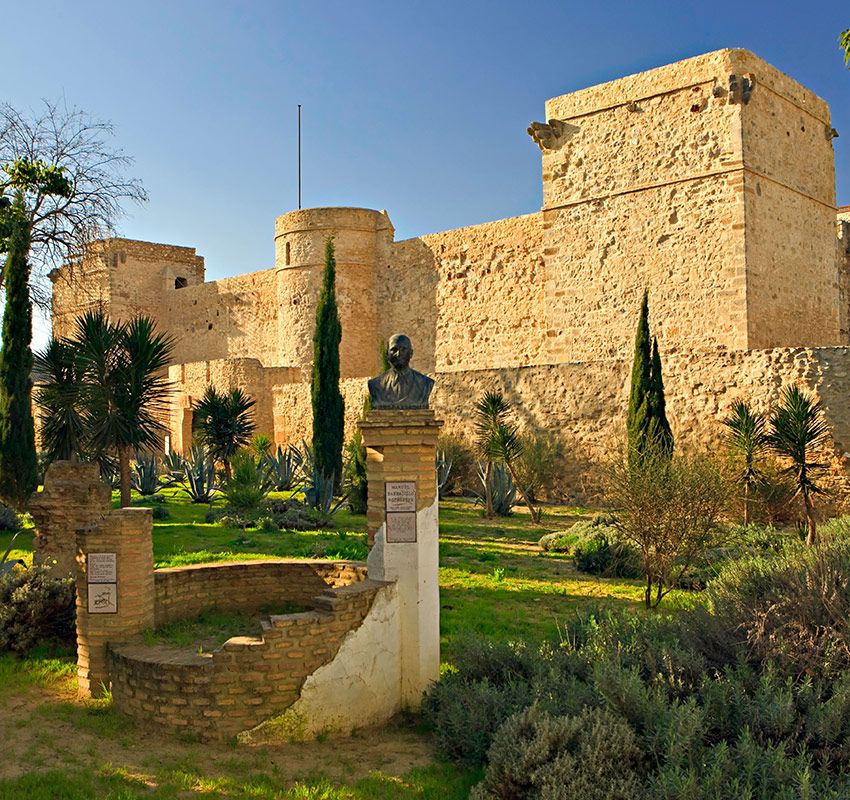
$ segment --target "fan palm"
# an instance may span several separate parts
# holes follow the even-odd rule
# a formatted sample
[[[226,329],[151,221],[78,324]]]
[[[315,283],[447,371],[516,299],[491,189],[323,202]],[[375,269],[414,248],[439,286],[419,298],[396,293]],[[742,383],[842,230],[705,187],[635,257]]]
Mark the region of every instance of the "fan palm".
[[[826,445],[829,434],[829,427],[823,416],[821,404],[796,387],[787,387],[782,391],[779,407],[771,414],[768,442],[777,453],[791,461],[786,471],[793,477],[797,495],[802,497],[807,530],[807,544],[812,545],[816,540],[816,522],[814,516],[813,497],[824,493],[825,489],[816,482],[816,477],[825,469],[825,464],[812,460],[812,452]]]
[[[202,398],[194,408],[198,438],[206,447],[211,457],[223,464],[226,479],[231,480],[231,458],[242,448],[249,444],[254,433],[255,425],[251,411],[256,402],[237,387],[221,394],[214,386],[208,386]]]
[[[49,463],[55,460],[74,460],[84,449],[85,427],[80,400],[82,391],[80,377],[82,368],[76,348],[69,341],[50,340],[44,351],[34,355],[35,370],[43,376],[43,383],[39,384],[35,394],[36,401],[41,411],[41,440]]]
[[[754,412],[746,402],[738,401],[733,405],[729,414],[723,421],[726,431],[727,442],[732,450],[742,460],[743,465],[736,477],[738,483],[743,487],[744,497],[744,525],[749,525],[751,497],[753,487],[763,480],[763,475],[758,466],[758,459],[768,446],[767,416],[761,412]]]

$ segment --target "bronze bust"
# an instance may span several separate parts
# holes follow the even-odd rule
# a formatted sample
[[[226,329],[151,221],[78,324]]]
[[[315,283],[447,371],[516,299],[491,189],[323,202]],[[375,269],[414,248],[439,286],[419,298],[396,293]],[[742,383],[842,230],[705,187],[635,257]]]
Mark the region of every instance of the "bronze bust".
[[[434,384],[433,379],[409,367],[409,363],[413,354],[412,344],[406,335],[396,333],[388,341],[388,359],[392,367],[381,375],[369,380],[368,387],[373,409],[381,410],[394,409],[428,409],[429,397]]]

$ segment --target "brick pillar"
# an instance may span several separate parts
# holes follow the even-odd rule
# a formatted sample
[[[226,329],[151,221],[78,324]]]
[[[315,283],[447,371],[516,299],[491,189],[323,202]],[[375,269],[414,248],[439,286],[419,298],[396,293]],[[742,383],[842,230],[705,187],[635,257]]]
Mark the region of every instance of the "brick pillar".
[[[92,529],[100,524],[111,507],[111,492],[101,479],[98,465],[91,463],[77,463],[66,461],[56,461],[51,464],[46,472],[43,491],[35,495],[30,504],[30,512],[34,520],[37,532],[34,541],[34,563],[52,565],[55,571],[68,576],[75,574],[76,536],[78,532]]]
[[[154,626],[154,588],[152,542],[152,511],[147,508],[126,508],[110,512],[99,527],[78,535],[76,560],[78,685],[83,696],[97,696],[110,685],[107,657],[107,643],[125,639]]]
[[[439,678],[440,653],[438,565],[438,501],[435,462],[437,436],[443,422],[436,420],[433,410],[372,410],[360,424],[367,452],[369,553],[368,570],[370,578],[383,581],[397,581],[401,616],[401,699],[405,707],[418,709],[424,691]]]

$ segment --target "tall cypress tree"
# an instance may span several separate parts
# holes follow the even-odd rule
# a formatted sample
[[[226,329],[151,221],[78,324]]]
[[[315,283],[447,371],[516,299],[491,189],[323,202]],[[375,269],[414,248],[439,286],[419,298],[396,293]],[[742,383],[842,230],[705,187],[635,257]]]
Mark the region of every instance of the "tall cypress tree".
[[[332,238],[327,238],[325,246],[325,260],[322,287],[316,311],[316,324],[313,341],[314,349],[311,389],[313,420],[313,446],[316,469],[322,474],[329,477],[333,475],[338,486],[342,476],[342,455],[344,431],[344,402],[339,388],[340,374],[339,348],[342,333],[335,296],[335,275],[336,265]]]
[[[627,420],[627,437],[628,455],[630,463],[642,457],[646,450],[652,435],[652,358],[648,314],[648,293],[644,291],[636,335]]]
[[[650,402],[650,411],[652,419],[652,435],[653,441],[661,453],[665,454],[668,458],[672,456],[674,445],[673,435],[666,414],[666,404],[662,371],[662,366],[656,337],[652,338],[652,354],[650,376],[651,389]]]
[[[6,294],[2,333],[3,339],[0,349],[0,497],[6,504],[21,509],[25,508],[29,498],[38,486],[38,473],[32,412],[32,379],[33,357],[31,349],[32,329],[32,312],[29,294],[29,269],[30,228],[19,199],[11,207],[7,207],[5,214],[8,235],[5,284]]]

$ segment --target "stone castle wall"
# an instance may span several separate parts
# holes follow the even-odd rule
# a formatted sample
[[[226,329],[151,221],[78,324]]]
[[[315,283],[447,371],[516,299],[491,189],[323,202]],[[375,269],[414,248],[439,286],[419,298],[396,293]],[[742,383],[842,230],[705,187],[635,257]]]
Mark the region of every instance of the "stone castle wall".
[[[203,260],[191,249],[113,240],[98,244],[76,272],[86,277],[75,284],[64,273],[54,277],[54,328],[61,333],[78,310],[99,301],[114,315],[148,312],[178,339],[176,363],[169,373],[177,390],[171,419],[172,447],[186,449],[191,439],[191,407],[210,382],[222,388],[239,385],[255,398],[258,428],[282,443],[310,437],[309,382],[314,324],[326,238],[334,238],[337,263],[337,297],[342,325],[341,367],[349,433],[361,411],[366,378],[379,370],[379,342],[394,332],[405,331],[415,343],[414,366],[437,377],[436,405],[452,427],[463,429],[472,398],[485,389],[516,379],[524,389],[515,397],[528,424],[549,426],[596,460],[615,439],[624,406],[624,365],[630,364],[637,311],[645,288],[669,379],[670,412],[683,434],[709,441],[726,406],[717,399],[724,384],[758,395],[762,377],[773,385],[805,378],[794,365],[824,360],[813,348],[837,348],[850,343],[850,210],[839,210],[836,238],[835,180],[829,109],[819,97],[745,50],[722,50],[548,100],[545,123],[532,126],[542,154],[543,208],[538,213],[396,242],[387,212],[353,208],[305,209],[284,214],[275,223],[275,269],[203,284]],[[826,372],[815,389],[846,379]],[[788,361],[788,348],[810,348]],[[843,356],[835,356],[827,370],[838,369]]]

